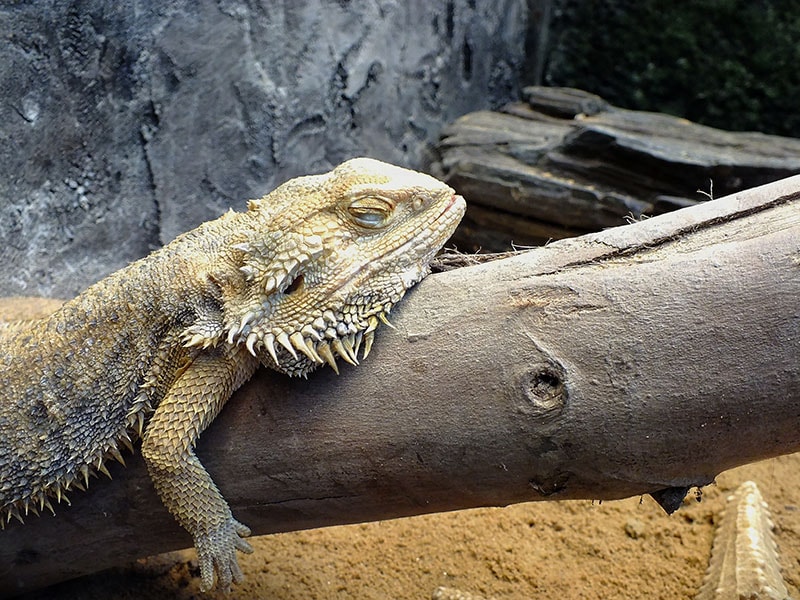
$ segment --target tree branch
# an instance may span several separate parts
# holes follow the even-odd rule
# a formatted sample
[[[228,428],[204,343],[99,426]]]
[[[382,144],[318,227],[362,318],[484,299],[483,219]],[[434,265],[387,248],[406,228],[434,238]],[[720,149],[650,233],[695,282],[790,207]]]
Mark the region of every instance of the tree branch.
[[[628,226],[555,243],[512,258],[430,276],[399,305],[393,320],[398,330],[381,329],[372,354],[359,368],[344,368],[339,378],[328,369],[298,381],[263,370],[235,396],[201,440],[197,452],[241,520],[258,534],[529,500],[581,498],[608,499],[653,492],[665,507],[688,487],[709,484],[718,473],[733,466],[800,449],[800,176]],[[93,481],[88,492],[73,494],[71,507],[58,507],[56,516],[33,517],[23,526],[13,522],[0,536],[0,593],[21,592],[148,555],[191,545],[189,537],[176,525],[156,497],[139,456],[113,471],[114,481]]]

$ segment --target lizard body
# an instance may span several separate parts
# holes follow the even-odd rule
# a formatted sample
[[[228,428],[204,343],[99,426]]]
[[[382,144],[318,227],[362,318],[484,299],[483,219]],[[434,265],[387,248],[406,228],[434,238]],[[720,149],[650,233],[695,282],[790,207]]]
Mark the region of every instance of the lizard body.
[[[289,375],[302,376],[326,362],[338,372],[336,357],[354,365],[369,353],[375,329],[406,290],[427,275],[431,258],[452,233],[464,212],[464,202],[451,188],[429,176],[369,159],[352,159],[326,174],[292,179],[241,213],[230,212],[177,238],[165,247],[98,282],[48,318],[0,327],[0,515],[2,523],[51,506],[73,487],[83,487],[108,458],[122,459],[120,449],[141,437],[142,453],[157,492],[168,510],[193,537],[205,589],[242,580],[235,551],[252,551],[244,539],[250,530],[234,519],[228,505],[192,450],[199,435],[213,420],[232,393],[262,364]]]

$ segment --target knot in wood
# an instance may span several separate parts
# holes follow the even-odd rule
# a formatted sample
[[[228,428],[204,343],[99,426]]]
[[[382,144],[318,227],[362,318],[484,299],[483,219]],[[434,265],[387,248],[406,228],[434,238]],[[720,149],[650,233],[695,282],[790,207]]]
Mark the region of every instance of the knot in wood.
[[[545,365],[539,365],[531,371],[523,380],[522,390],[524,395],[536,409],[544,413],[549,414],[560,412],[565,403],[566,393],[563,372],[557,365],[549,364]]]

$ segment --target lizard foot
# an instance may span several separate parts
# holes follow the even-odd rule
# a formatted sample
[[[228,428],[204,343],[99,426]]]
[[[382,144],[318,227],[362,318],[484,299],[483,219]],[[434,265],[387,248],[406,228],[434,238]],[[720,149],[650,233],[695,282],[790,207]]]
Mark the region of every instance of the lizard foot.
[[[232,583],[240,583],[244,577],[238,563],[236,550],[251,554],[253,550],[249,543],[242,538],[250,535],[250,529],[231,517],[211,531],[198,534],[195,538],[195,546],[197,551],[202,580],[201,591],[209,591],[215,587],[215,576],[217,581],[217,587],[223,590],[229,590]]]

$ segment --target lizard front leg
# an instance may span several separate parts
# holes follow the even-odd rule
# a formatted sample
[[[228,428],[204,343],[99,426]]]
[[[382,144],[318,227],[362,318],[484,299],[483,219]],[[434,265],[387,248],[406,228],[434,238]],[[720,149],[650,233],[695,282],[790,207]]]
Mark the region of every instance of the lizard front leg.
[[[192,535],[200,564],[203,590],[207,591],[214,586],[215,572],[220,588],[228,589],[232,581],[240,582],[243,577],[237,561],[236,550],[248,553],[252,552],[250,545],[241,538],[250,534],[249,529],[234,519],[228,505],[211,478],[194,453],[194,446],[199,435],[215,418],[232,393],[252,375],[259,363],[243,347],[227,347],[207,350],[198,355],[170,387],[151,418],[143,437],[142,451],[150,476],[163,503],[180,524]]]

